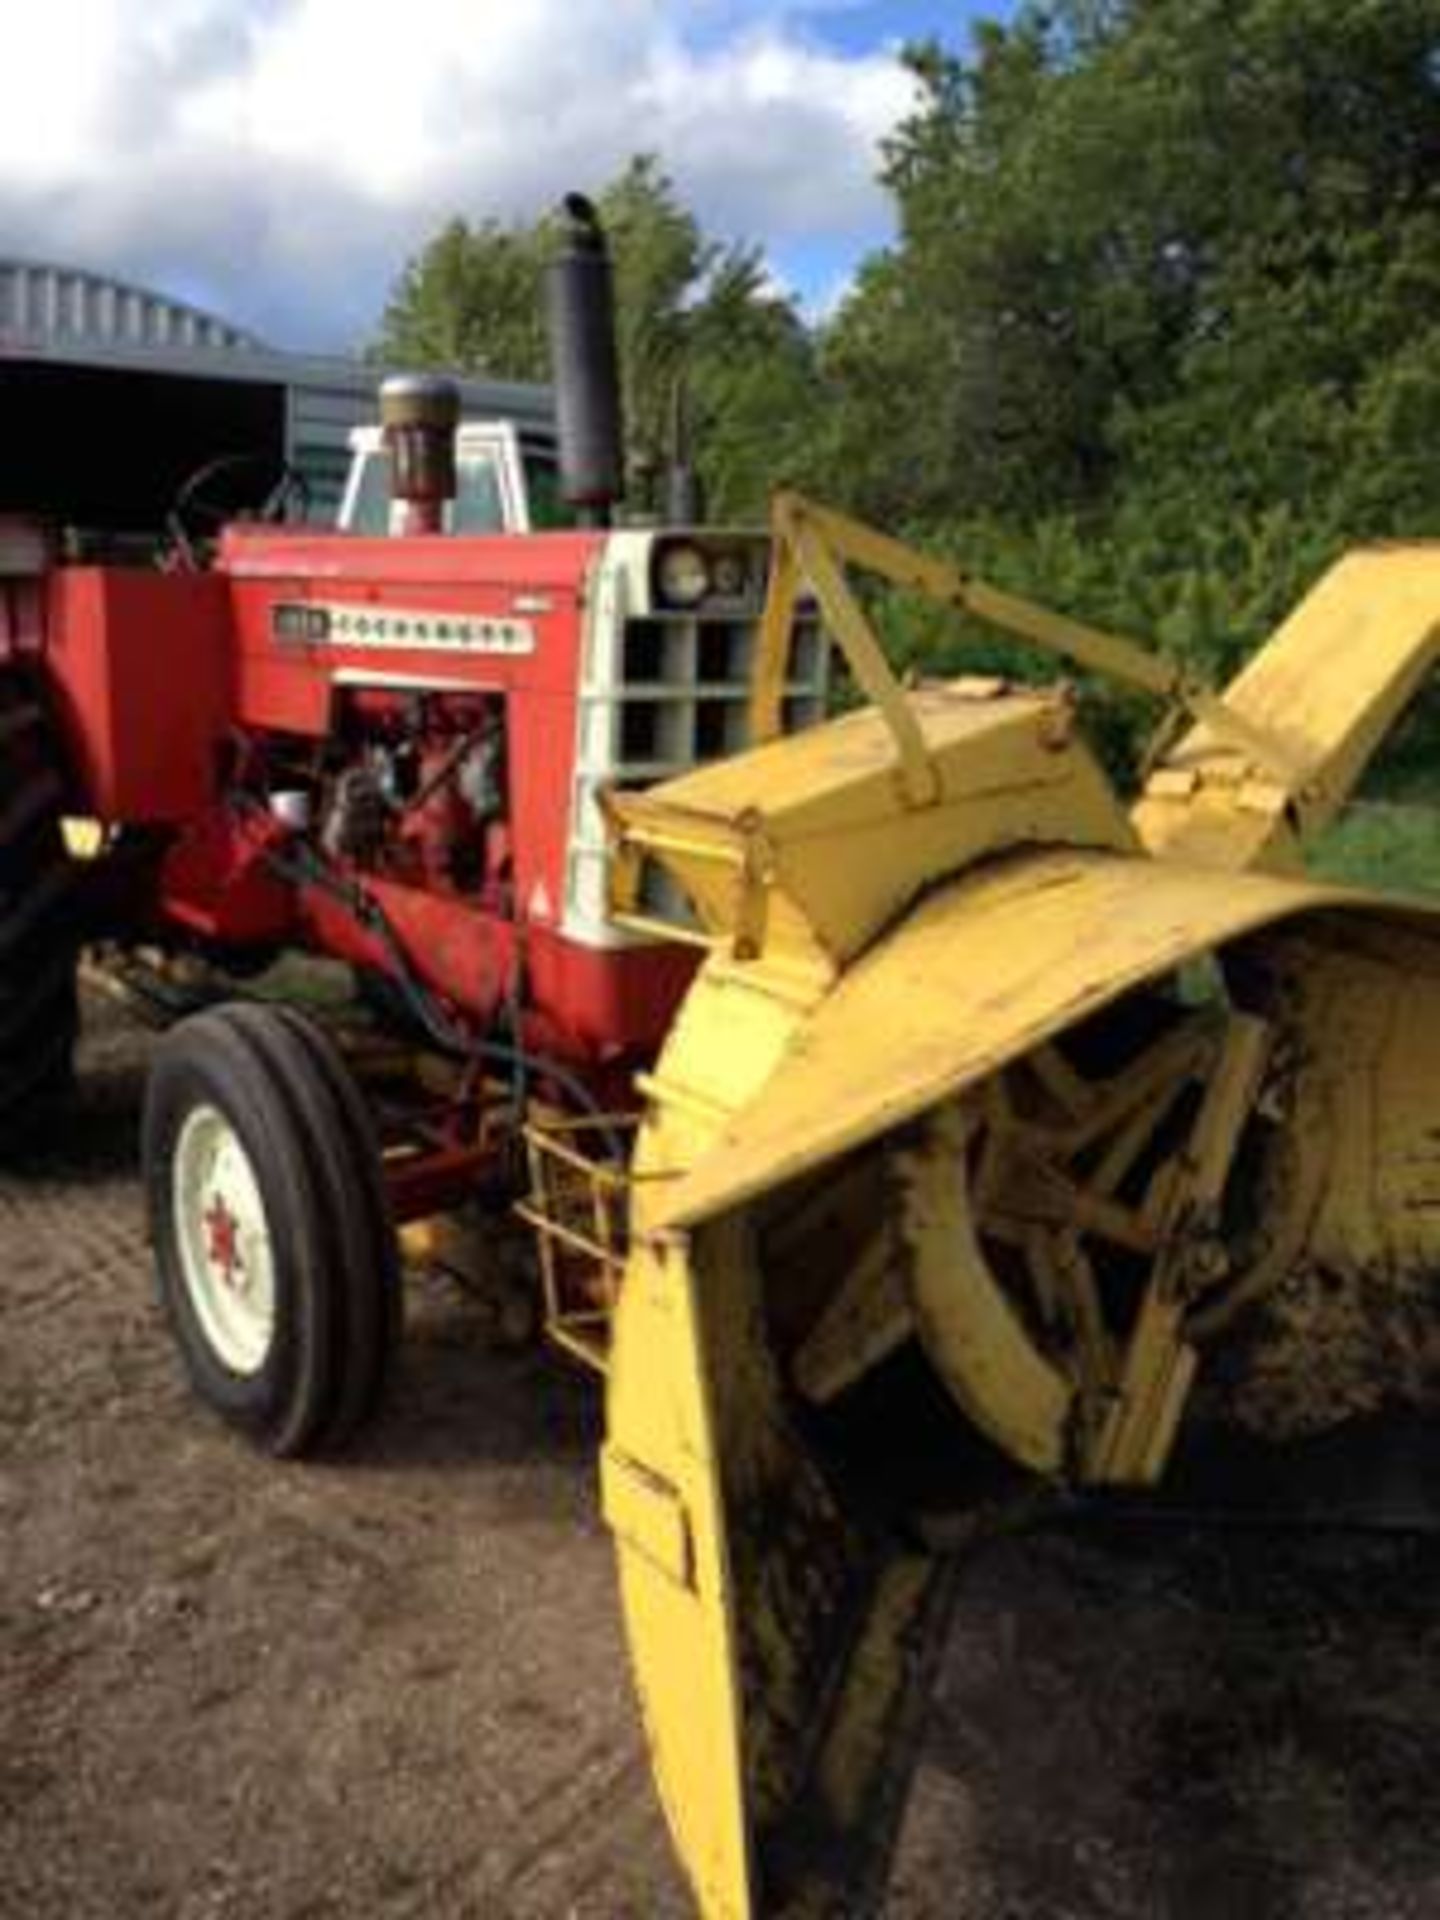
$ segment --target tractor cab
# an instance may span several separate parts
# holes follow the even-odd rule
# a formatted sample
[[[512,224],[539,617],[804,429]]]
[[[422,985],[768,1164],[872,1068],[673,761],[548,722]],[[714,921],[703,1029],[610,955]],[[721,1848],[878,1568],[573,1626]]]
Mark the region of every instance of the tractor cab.
[[[456,431],[455,494],[444,506],[444,531],[458,535],[538,533],[573,526],[573,516],[563,497],[557,447],[553,435],[517,427],[509,421],[463,421]],[[373,536],[401,532],[405,505],[394,495],[392,463],[381,425],[357,427],[349,436],[351,460],[337,520],[341,531]]]

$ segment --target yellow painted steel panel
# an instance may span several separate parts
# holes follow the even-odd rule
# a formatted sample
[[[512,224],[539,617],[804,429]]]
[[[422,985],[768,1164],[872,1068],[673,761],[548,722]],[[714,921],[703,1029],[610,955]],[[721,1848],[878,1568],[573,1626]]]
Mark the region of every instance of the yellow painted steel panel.
[[[1440,545],[1362,551],[1335,567],[1221,699],[1172,662],[1019,601],[793,496],[776,504],[777,562],[751,703],[758,739],[778,728],[795,593],[805,582],[874,708],[607,803],[617,846],[617,904],[635,909],[650,860],[679,881],[712,948],[651,1075],[635,1159],[631,1251],[616,1313],[602,1482],[652,1756],[671,1827],[706,1920],[874,1910],[948,1594],[944,1569],[913,1551],[925,1531],[878,1529],[793,1403],[796,1383],[823,1393],[853,1384],[911,1334],[973,1433],[1040,1474],[1143,1481],[1160,1473],[1215,1314],[1196,1316],[1223,1280],[1226,1319],[1314,1257],[1360,1299],[1415,1270],[1429,1295],[1440,1237],[1440,1163],[1434,1141],[1440,910],[1305,882],[1301,839],[1333,814],[1440,650]],[[1066,695],[972,683],[901,689],[843,576],[843,563],[870,570],[1180,705],[1195,719],[1128,816],[1075,729]],[[1197,1054],[1183,1028],[1094,1086],[1045,1043],[1146,983],[1262,931],[1230,978],[1245,990]],[[1187,1145],[1171,1141],[1128,1211],[1099,1177],[1081,1186],[1026,1092],[1066,1108],[1066,1074],[1120,1127],[1104,1156],[1117,1182],[1172,1110],[1153,1090],[1204,1088]],[[1152,1259],[1138,1314],[1109,1325],[1082,1232],[1087,1217]],[[1264,1201],[1264,1240],[1217,1246],[1234,1155],[1249,1156]],[[1006,1184],[1046,1197],[1074,1203],[1070,1249],[1039,1211],[1005,1210]],[[1008,1267],[1042,1230],[1025,1298]],[[1088,1346],[1050,1337],[1068,1314]],[[1284,1366],[1266,1390],[1284,1415]],[[1304,1287],[1287,1309],[1304,1332]]]
[[[1335,566],[1289,617],[1251,663],[1226,689],[1226,703],[1254,725],[1273,730],[1307,776],[1333,781],[1332,756],[1358,734],[1372,740],[1368,723],[1379,708],[1391,716],[1397,688],[1406,697],[1433,657],[1427,650],[1440,640],[1440,542],[1355,551]],[[1185,764],[1184,750],[1174,755],[1174,764]]]
[[[916,689],[904,696],[932,756],[933,798],[913,805],[897,781],[893,742],[877,713],[850,715],[636,795],[615,795],[609,803],[620,832],[666,865],[714,936],[734,935],[736,954],[784,959],[816,976],[832,975],[928,887],[988,854],[1028,842],[1133,849],[1135,836],[1103,773],[1075,729],[1069,703],[1060,696],[978,691],[975,682]],[[716,855],[729,842],[728,862]]]
[[[632,1257],[616,1317],[607,1396],[608,1450],[603,1484],[606,1515],[615,1528],[619,1578],[633,1670],[664,1812],[706,1920],[754,1920],[739,1677],[734,1645],[736,1596],[724,1524],[721,1445],[716,1436],[715,1389],[708,1370],[725,1358],[704,1335],[697,1294],[682,1247],[655,1249],[641,1245]]]
[[[895,748],[883,718],[875,709],[863,709],[687,773],[637,796],[618,796],[619,809],[645,812],[658,803],[676,815],[739,826],[760,815],[777,837],[804,838],[810,830],[869,820],[878,810],[894,818],[907,806],[896,780]],[[1066,710],[1054,691],[1020,691],[964,678],[951,684],[929,684],[909,691],[905,697],[937,766],[937,798],[954,798],[980,785],[1010,757],[1010,784],[1062,782],[1073,776],[1062,752],[1048,765],[1019,759],[1036,738],[1064,745],[1071,731]],[[1114,831],[1126,839],[1122,823]]]
[[[1145,845],[1158,856],[1232,867],[1296,868],[1300,853],[1289,821],[1312,834],[1333,817],[1355,788],[1372,756],[1440,656],[1440,542],[1356,550],[1331,569],[1224,693],[1225,708],[1252,728],[1277,740],[1294,773],[1257,804],[1243,756],[1201,722],[1171,750],[1133,813]]]
[[[660,1218],[668,1225],[693,1224],[891,1130],[1153,976],[1265,924],[1323,907],[1357,907],[1440,935],[1440,912],[1270,876],[1223,873],[1091,852],[1039,851],[1006,858],[938,889],[851,968],[795,1040],[758,1096],[722,1133],[713,1151],[666,1192]]]

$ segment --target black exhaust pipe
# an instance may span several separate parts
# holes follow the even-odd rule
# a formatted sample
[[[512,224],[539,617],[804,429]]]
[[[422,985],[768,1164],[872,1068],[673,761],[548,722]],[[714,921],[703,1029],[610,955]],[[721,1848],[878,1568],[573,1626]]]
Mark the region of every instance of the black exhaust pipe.
[[[583,525],[608,526],[624,490],[623,426],[617,356],[612,271],[605,236],[593,203],[574,193],[564,200],[561,244],[547,271],[550,348],[556,398],[562,492]]]

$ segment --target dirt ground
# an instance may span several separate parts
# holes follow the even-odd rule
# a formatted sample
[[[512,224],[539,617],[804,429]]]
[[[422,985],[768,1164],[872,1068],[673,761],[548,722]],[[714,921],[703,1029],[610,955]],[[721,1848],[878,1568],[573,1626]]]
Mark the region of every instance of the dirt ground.
[[[653,1802],[629,1690],[607,1543],[595,1512],[591,1465],[598,1418],[591,1391],[548,1360],[487,1351],[464,1299],[426,1298],[387,1425],[345,1466],[281,1470],[259,1463],[188,1400],[153,1303],[133,1157],[144,1038],[108,1013],[88,1039],[83,1104],[64,1137],[0,1184],[0,1915],[6,1920],[327,1920],[331,1916],[594,1920],[689,1913]],[[1381,1920],[1440,1914],[1440,1551],[1432,1539],[1164,1527],[1036,1536],[991,1547],[969,1570],[889,1908],[905,1920]]]

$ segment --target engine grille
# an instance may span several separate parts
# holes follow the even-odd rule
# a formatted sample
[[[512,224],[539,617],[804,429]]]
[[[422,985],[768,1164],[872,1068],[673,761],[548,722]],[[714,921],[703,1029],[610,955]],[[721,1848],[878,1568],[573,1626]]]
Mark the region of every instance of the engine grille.
[[[621,938],[607,929],[608,842],[595,796],[600,787],[642,787],[743,750],[750,743],[748,707],[758,620],[702,611],[692,615],[658,614],[627,617],[609,655],[609,674],[596,674],[582,691],[569,894],[570,918],[602,937]],[[828,656],[816,613],[803,609],[796,621],[783,706],[783,730],[794,732],[824,718],[828,694]],[[689,911],[667,875],[652,866],[645,875],[641,905],[659,918],[685,923]]]

